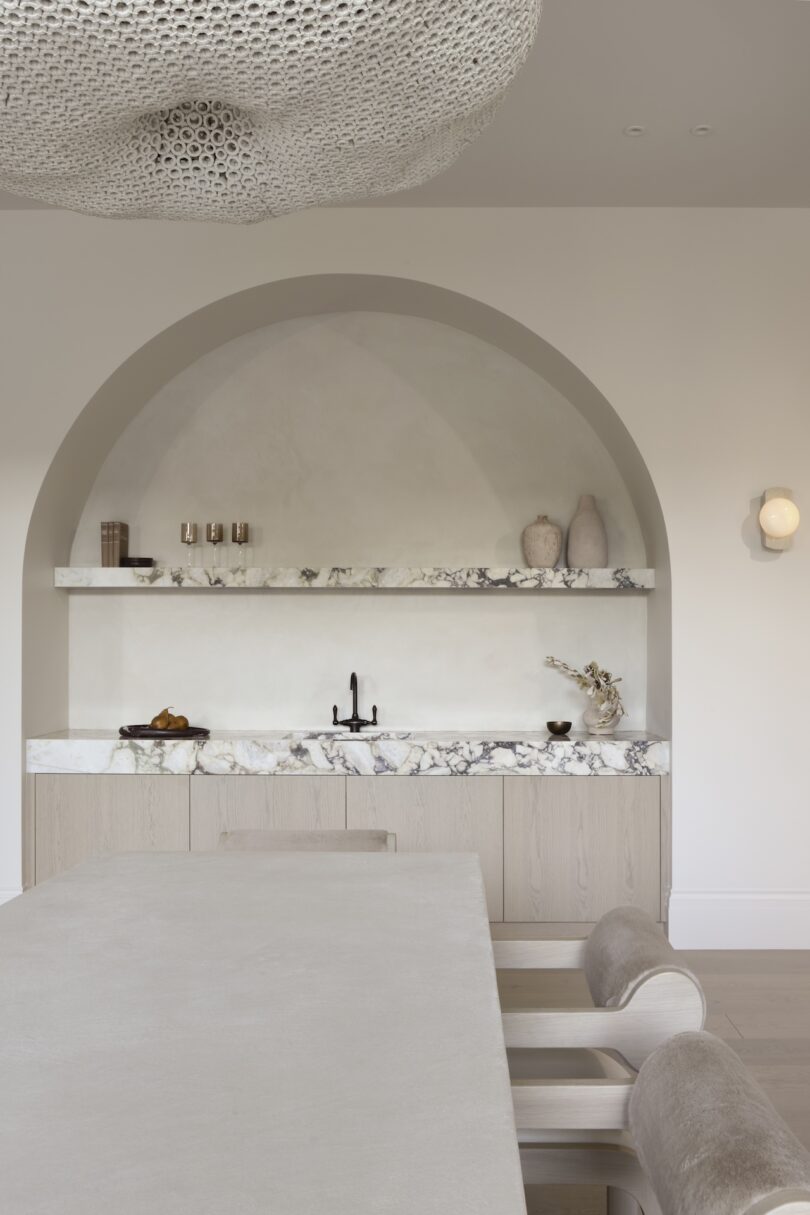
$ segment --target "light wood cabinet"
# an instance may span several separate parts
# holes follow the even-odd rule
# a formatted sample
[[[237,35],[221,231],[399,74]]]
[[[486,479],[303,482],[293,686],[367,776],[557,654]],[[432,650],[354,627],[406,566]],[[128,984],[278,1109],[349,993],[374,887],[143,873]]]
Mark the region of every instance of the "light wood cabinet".
[[[497,922],[503,920],[503,829],[502,780],[498,777],[372,777],[347,777],[347,827],[352,828],[377,828],[396,833],[398,852],[476,852],[481,861],[490,919]]]
[[[236,829],[316,830],[341,829],[346,827],[345,777],[339,776],[223,776],[191,777],[191,817],[190,838],[192,851],[216,850],[221,832]]]
[[[510,921],[595,921],[613,907],[624,904],[639,906],[658,921],[660,912],[660,778],[637,777],[554,777],[504,778],[504,844],[505,920]]]
[[[189,777],[160,775],[59,775],[41,774],[36,776],[35,799],[35,878],[39,883],[85,860],[113,853],[137,851],[187,851],[189,844]]]
[[[296,830],[382,829],[396,833],[398,851],[444,852],[473,851],[480,857],[491,921],[564,929],[585,928],[617,904],[639,905],[657,920],[662,918],[662,888],[669,884],[668,784],[655,777],[584,777],[242,776],[96,775],[40,774],[27,780],[27,836],[26,883],[42,881],[89,858],[124,851],[216,850],[221,832],[240,828]]]

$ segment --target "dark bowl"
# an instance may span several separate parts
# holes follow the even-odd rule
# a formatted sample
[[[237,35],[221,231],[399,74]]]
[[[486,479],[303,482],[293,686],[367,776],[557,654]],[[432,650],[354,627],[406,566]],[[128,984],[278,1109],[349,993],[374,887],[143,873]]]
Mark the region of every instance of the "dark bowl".
[[[563,737],[568,735],[573,723],[569,721],[550,721],[545,724],[550,734]]]

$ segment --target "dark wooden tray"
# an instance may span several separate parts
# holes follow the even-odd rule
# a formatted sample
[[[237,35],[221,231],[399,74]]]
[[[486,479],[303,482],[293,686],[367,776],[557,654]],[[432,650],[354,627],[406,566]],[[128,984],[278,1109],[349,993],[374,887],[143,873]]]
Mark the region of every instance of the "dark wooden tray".
[[[136,724],[120,727],[119,732],[121,739],[150,739],[154,740],[169,739],[194,739],[207,738],[211,735],[207,728],[190,726],[185,729],[174,729],[160,730],[144,724]]]

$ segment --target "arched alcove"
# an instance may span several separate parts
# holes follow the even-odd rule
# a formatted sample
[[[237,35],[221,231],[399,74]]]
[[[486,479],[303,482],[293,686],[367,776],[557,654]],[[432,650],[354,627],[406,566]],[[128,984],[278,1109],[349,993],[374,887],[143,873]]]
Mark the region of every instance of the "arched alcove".
[[[63,728],[68,720],[68,596],[52,588],[52,567],[67,562],[77,523],[99,470],[118,438],[143,408],[167,382],[208,353],[238,337],[279,322],[333,313],[376,312],[431,320],[479,338],[535,371],[570,402],[599,438],[620,471],[642,529],[648,564],[656,568],[657,588],[649,599],[647,624],[648,656],[647,727],[668,734],[670,694],[670,622],[669,561],[664,521],[655,488],[634,441],[614,409],[591,382],[558,351],[517,321],[477,300],[424,283],[379,276],[334,275],[305,277],[271,283],[227,297],[182,319],[134,353],[96,393],[65,438],[43,484],[31,521],[26,551],[24,591],[24,722],[27,735]]]

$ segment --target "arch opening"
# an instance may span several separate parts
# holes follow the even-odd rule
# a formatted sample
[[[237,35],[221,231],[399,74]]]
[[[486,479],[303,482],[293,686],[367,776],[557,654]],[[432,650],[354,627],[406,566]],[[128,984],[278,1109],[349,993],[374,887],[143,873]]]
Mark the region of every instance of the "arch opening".
[[[64,728],[68,719],[69,649],[67,596],[52,589],[53,565],[67,563],[77,524],[100,468],[117,440],[146,404],[170,380],[211,351],[232,340],[279,322],[336,313],[373,312],[431,320],[483,340],[538,374],[572,404],[602,442],[621,473],[641,525],[648,563],[656,569],[657,590],[649,597],[647,627],[647,725],[651,732],[669,734],[671,672],[669,559],[665,524],[658,496],[640,452],[616,411],[588,378],[561,353],[513,318],[478,300],[430,284],[381,276],[353,275],[315,275],[270,283],[221,299],[181,319],[136,351],[98,390],[68,433],[45,478],[33,513],[26,546],[23,615],[23,717],[26,736]]]

